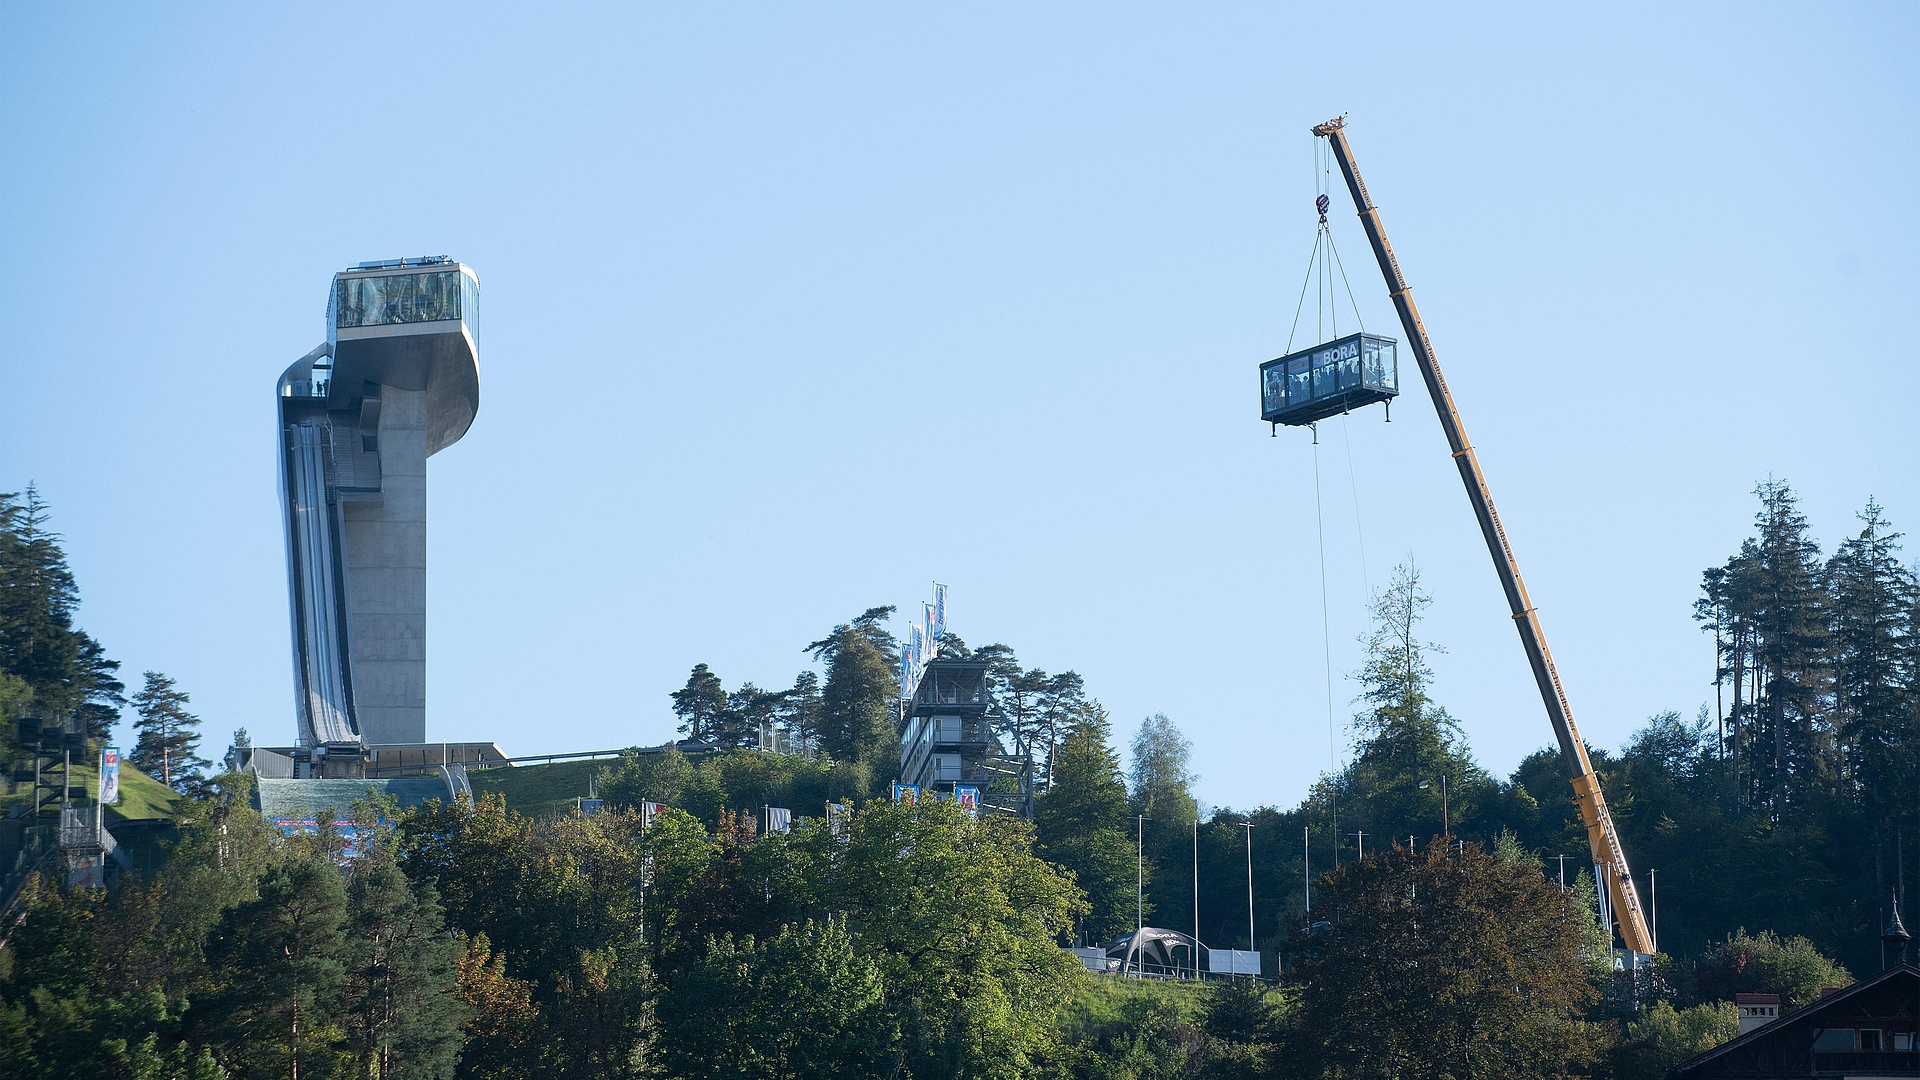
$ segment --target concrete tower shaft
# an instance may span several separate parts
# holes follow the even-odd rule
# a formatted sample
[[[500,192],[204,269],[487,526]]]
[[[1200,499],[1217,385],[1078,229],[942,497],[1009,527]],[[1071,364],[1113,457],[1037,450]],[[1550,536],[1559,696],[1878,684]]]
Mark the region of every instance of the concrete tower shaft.
[[[289,367],[278,382],[282,506],[286,530],[296,705],[301,746],[345,747],[425,742],[426,546],[426,458],[463,437],[477,412],[479,285],[472,269],[442,257],[360,264],[335,276],[327,310],[327,340]]]

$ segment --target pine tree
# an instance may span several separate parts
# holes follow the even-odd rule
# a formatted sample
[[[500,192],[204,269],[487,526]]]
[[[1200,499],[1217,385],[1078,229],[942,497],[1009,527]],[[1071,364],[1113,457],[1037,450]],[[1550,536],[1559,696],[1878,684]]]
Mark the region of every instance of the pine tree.
[[[337,1052],[340,991],[343,979],[345,893],[339,870],[323,857],[276,866],[261,882],[257,898],[230,909],[209,944],[209,961],[230,980],[205,1002],[204,1015],[214,1018],[232,1052],[230,1062],[241,1075],[283,1075],[299,1080],[304,1067],[312,1065],[309,1075],[327,1075]]]
[[[1052,771],[1058,744],[1074,721],[1088,703],[1084,690],[1084,679],[1076,672],[1069,670],[1046,678],[1038,696],[1037,734],[1043,749],[1039,754],[1039,782],[1042,790],[1050,788],[1053,781]]]
[[[465,1010],[455,988],[458,943],[446,934],[438,898],[429,882],[411,886],[398,868],[385,857],[368,856],[365,864],[357,866],[348,893],[342,1016],[365,1075],[379,1077],[450,1078],[458,1055]]]
[[[822,691],[817,673],[809,670],[798,673],[792,687],[785,692],[780,701],[777,721],[799,745],[810,751],[818,749],[821,730]]]
[[[80,643],[72,629],[72,615],[80,596],[60,545],[60,537],[47,529],[51,509],[30,485],[23,500],[18,494],[0,493],[0,669],[25,680],[34,690],[38,704],[54,710],[74,709],[84,701],[87,687],[79,669]]]
[[[83,697],[77,709],[81,728],[89,738],[102,741],[108,740],[121,717],[121,709],[128,705],[125,685],[116,675],[122,663],[107,658],[101,645],[84,631],[74,631],[76,650],[76,674],[80,677]]]
[[[1470,817],[1493,783],[1473,762],[1455,719],[1433,700],[1430,689],[1432,673],[1426,654],[1442,651],[1437,644],[1421,639],[1419,625],[1434,599],[1422,588],[1417,566],[1397,565],[1391,583],[1375,595],[1371,607],[1373,626],[1361,639],[1367,657],[1357,676],[1362,707],[1352,720],[1359,737],[1356,756],[1328,794],[1339,799],[1343,841],[1362,829],[1379,836],[1436,835]],[[1440,779],[1446,780],[1444,807]]]
[[[1091,909],[1082,923],[1082,937],[1100,943],[1133,928],[1136,916],[1136,853],[1127,792],[1117,757],[1109,744],[1111,729],[1104,709],[1096,702],[1088,702],[1067,730],[1055,758],[1053,787],[1035,801],[1036,850],[1042,857],[1073,873],[1080,888],[1086,892]]]
[[[838,625],[827,638],[809,644],[808,650],[828,667],[821,696],[821,748],[837,760],[865,763],[879,773],[892,771],[897,765],[899,737],[895,721],[900,688],[892,660],[899,646],[878,624],[892,608],[872,608],[850,624]]]
[[[173,679],[159,672],[149,670],[143,673],[145,687],[130,699],[139,717],[135,725],[139,734],[134,748],[128,756],[130,762],[142,771],[158,777],[163,784],[185,791],[196,789],[203,779],[202,772],[211,764],[196,753],[200,741],[199,718],[185,709],[191,696],[177,688]]]
[[[703,662],[694,667],[684,688],[671,694],[674,712],[680,719],[679,730],[691,739],[717,739],[726,720],[728,696],[719,677]]]
[[[1911,779],[1920,763],[1920,738],[1914,733],[1908,657],[1910,649],[1907,607],[1916,579],[1897,559],[1899,533],[1893,530],[1872,499],[1858,516],[1864,527],[1859,534],[1843,542],[1826,567],[1832,600],[1830,612],[1837,727],[1844,732],[1853,751],[1855,775],[1870,814],[1881,824],[1912,816],[1915,809]]]
[[[759,747],[763,732],[770,738],[779,719],[785,691],[764,691],[750,682],[728,695],[726,708],[723,712],[718,734],[721,745],[737,747]]]
[[[1784,481],[1769,480],[1755,488],[1763,506],[1756,516],[1760,534],[1743,546],[1752,602],[1756,753],[1750,758],[1757,791],[1764,794],[1773,818],[1778,821],[1790,806],[1814,803],[1838,788],[1838,763],[1825,704],[1830,682],[1828,666],[1828,603],[1822,559],[1793,493]]]

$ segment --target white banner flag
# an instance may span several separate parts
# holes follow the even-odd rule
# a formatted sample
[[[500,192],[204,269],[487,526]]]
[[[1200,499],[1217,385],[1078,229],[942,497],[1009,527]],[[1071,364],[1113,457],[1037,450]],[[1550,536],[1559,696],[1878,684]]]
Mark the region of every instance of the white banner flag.
[[[99,781],[98,800],[101,805],[115,805],[119,800],[120,772],[120,749],[115,747],[104,747],[101,752],[99,772]]]
[[[790,808],[766,807],[767,823],[766,831],[768,835],[789,832],[791,827],[791,812]]]

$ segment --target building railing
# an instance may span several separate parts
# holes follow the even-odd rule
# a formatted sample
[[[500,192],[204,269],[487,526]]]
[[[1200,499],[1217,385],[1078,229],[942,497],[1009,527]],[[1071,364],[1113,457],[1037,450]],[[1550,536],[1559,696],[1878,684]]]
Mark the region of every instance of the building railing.
[[[1920,1076],[1920,1052],[1905,1050],[1871,1050],[1845,1049],[1827,1050],[1816,1048],[1811,1051],[1811,1071],[1816,1075],[1854,1075],[1863,1074],[1885,1076],[1913,1075]]]

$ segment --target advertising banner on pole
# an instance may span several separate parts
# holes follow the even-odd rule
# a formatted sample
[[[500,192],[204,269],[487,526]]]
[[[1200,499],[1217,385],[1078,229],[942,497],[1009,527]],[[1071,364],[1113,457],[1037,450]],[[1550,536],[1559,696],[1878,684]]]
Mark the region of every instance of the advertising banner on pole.
[[[933,585],[934,594],[932,624],[936,638],[945,634],[947,629],[946,618],[946,598],[947,586],[936,581]]]
[[[116,747],[106,747],[102,749],[98,777],[98,801],[102,806],[118,804],[119,799],[120,771],[120,750]]]
[[[832,802],[826,805],[826,815],[830,833],[837,838],[845,836],[849,817],[853,811],[850,803]]]
[[[919,788],[914,785],[896,783],[892,785],[892,801],[897,804],[916,805],[918,800]]]
[[[977,819],[979,815],[980,790],[978,786],[969,785],[957,785],[955,789],[955,795],[961,809],[971,818]]]
[[[642,824],[643,829],[650,827],[657,815],[668,808],[667,804],[658,802],[643,802],[641,806]]]
[[[787,808],[773,807],[768,806],[766,810],[767,818],[766,833],[770,835],[789,832],[791,828],[791,810]]]

